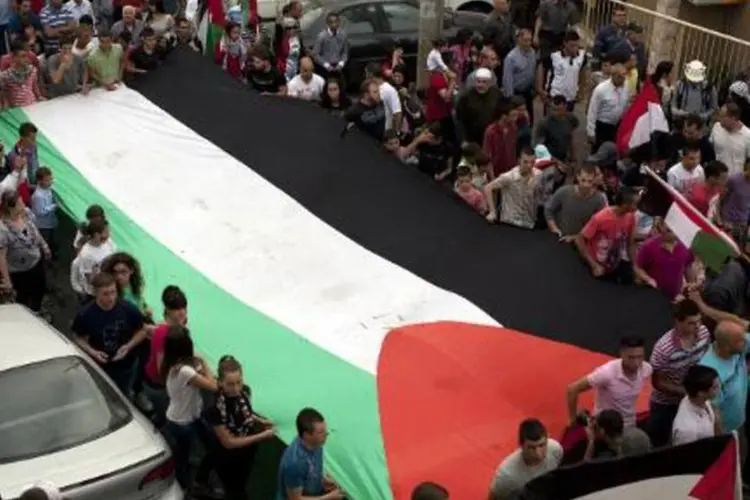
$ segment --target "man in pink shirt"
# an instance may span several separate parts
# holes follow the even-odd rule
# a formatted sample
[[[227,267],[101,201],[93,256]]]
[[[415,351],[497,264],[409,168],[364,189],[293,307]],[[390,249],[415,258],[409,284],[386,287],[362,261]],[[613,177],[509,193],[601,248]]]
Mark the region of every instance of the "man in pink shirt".
[[[567,399],[569,415],[571,424],[575,424],[578,414],[578,398],[580,394],[591,389],[595,390],[594,416],[603,410],[614,410],[621,414],[627,432],[623,436],[623,440],[630,441],[649,442],[646,433],[636,427],[636,403],[646,381],[650,379],[653,370],[650,364],[645,361],[644,341],[641,337],[633,336],[626,336],[621,339],[620,346],[620,357],[612,360],[600,366],[586,376],[569,385],[567,391]]]

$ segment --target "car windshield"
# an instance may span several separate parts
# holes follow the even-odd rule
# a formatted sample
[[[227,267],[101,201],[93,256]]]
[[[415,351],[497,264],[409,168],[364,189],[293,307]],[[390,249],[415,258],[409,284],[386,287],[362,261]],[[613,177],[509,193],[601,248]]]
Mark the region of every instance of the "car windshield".
[[[109,434],[128,423],[133,417],[128,407],[103,378],[80,357],[70,356],[27,365],[0,372],[0,392],[3,396],[3,401],[0,405],[0,464],[28,459],[74,447]]]
[[[303,2],[303,13],[299,21],[301,31],[306,31],[320,16],[323,10],[323,5],[319,2],[314,0]]]

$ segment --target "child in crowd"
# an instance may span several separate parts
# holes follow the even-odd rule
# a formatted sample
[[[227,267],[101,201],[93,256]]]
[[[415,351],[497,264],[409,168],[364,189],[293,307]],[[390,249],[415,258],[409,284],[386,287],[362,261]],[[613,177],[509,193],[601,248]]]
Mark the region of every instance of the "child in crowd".
[[[95,204],[88,207],[85,214],[86,222],[81,224],[78,229],[73,244],[76,254],[79,253],[82,247],[88,239],[85,232],[87,225],[96,220],[101,220],[105,219],[105,214],[104,209],[99,205]]]
[[[428,130],[424,130],[418,135],[406,146],[402,146],[399,138],[395,130],[391,129],[384,132],[383,145],[386,150],[394,155],[405,164],[412,165],[419,165],[419,159],[416,154],[421,145],[427,143],[433,139],[432,133]]]
[[[93,300],[95,292],[92,280],[100,272],[102,264],[108,257],[117,251],[117,247],[110,237],[108,222],[103,218],[92,220],[83,228],[83,232],[87,238],[76,257],[71,264],[70,278],[73,290],[78,293],[82,303],[87,303]]]
[[[244,42],[241,37],[241,25],[230,21],[225,25],[225,33],[219,45],[217,45],[215,58],[217,63],[222,65],[222,68],[231,76],[236,79],[242,79],[243,71],[247,57],[247,49]]]
[[[472,171],[473,177],[472,183],[476,188],[481,189],[494,179],[491,161],[489,156],[482,150],[480,150],[475,157],[475,169]]]
[[[428,128],[428,134],[420,143],[418,147],[419,159],[419,170],[432,176],[437,181],[445,180],[452,172],[452,159],[453,149],[452,145],[445,140],[441,127],[439,123],[432,123]]]
[[[461,198],[475,210],[482,215],[486,215],[489,210],[484,196],[482,192],[473,185],[473,176],[471,168],[465,164],[458,167],[456,175],[457,178],[455,183],[454,190]]]
[[[448,48],[448,43],[443,39],[435,39],[432,43],[432,48],[428,54],[427,61],[427,71],[439,71],[447,75],[451,71],[445,63],[442,56],[442,52]]]
[[[53,254],[55,253],[54,234],[55,230],[58,225],[58,221],[56,212],[58,207],[51,189],[53,181],[53,176],[51,170],[46,167],[40,167],[37,171],[36,176],[37,186],[32,195],[31,204],[31,209],[34,215],[37,228]]]

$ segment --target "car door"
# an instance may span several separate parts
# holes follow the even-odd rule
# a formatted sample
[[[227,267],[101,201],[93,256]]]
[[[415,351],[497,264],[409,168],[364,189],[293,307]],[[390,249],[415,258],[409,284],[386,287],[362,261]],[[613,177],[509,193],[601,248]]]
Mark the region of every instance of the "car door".
[[[379,44],[377,33],[382,31],[382,23],[379,17],[379,12],[375,3],[362,3],[343,8],[339,13],[341,24],[341,29],[346,33],[349,44],[349,61],[346,69],[347,81],[351,83],[356,84],[364,79],[364,69],[367,63],[383,59],[382,49]]]
[[[399,0],[392,0],[379,4],[382,10],[384,23],[384,30],[388,37],[394,40],[398,40],[402,45],[404,53],[404,59],[408,69],[410,79],[412,80],[415,76],[418,49],[419,33],[419,24],[420,14],[418,4],[412,2]]]

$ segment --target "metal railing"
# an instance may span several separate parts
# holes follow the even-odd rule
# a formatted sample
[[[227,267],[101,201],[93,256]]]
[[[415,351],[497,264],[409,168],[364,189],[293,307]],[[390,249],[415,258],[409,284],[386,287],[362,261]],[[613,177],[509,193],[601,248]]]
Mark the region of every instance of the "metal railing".
[[[658,62],[668,60],[674,62],[680,76],[684,64],[696,59],[700,60],[708,67],[710,80],[720,82],[740,71],[744,71],[750,68],[750,42],[703,27],[679,19],[670,15],[618,0],[584,0],[581,27],[585,40],[592,45],[597,30],[610,22],[613,7],[618,4],[626,9],[628,22],[635,22],[643,28],[642,39],[648,51],[650,71]]]

